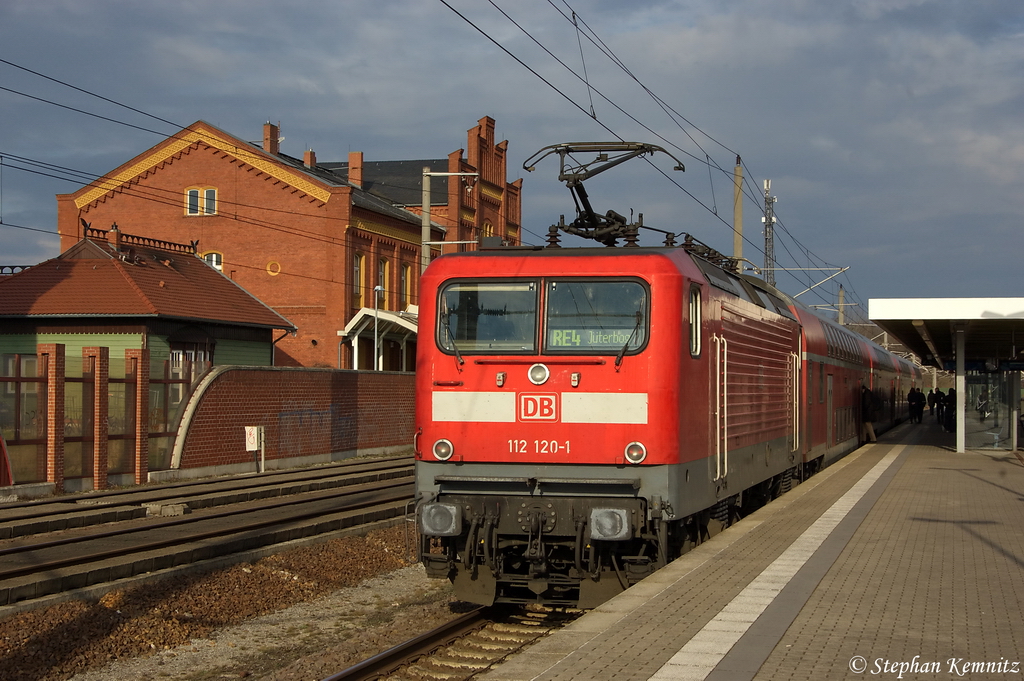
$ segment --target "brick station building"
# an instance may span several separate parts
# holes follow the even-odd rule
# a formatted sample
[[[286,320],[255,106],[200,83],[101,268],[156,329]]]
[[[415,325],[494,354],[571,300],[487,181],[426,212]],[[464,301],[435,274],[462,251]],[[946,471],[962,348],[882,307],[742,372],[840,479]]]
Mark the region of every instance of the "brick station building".
[[[281,153],[279,126],[265,123],[262,143],[252,143],[199,120],[74,193],[58,196],[58,230],[63,251],[83,238],[88,228],[107,230],[116,222],[124,232],[164,241],[195,244],[201,257],[297,326],[297,332],[274,345],[276,365],[372,369],[372,349],[353,354],[352,341],[337,334],[362,309],[372,308],[399,313],[417,304],[421,231],[421,185],[424,166],[433,172],[478,173],[474,182],[464,177],[433,177],[431,184],[431,241],[471,241],[490,234],[520,244],[520,181],[506,182],[506,142],[494,143],[494,120],[486,116],[468,131],[467,146],[439,159],[366,162],[361,152],[350,152],[346,161],[320,163],[311,149],[300,159]],[[412,368],[416,343],[400,342],[383,332],[382,369]],[[375,302],[374,289],[379,285],[384,292]],[[359,356],[359,366],[352,366],[352,355]]]

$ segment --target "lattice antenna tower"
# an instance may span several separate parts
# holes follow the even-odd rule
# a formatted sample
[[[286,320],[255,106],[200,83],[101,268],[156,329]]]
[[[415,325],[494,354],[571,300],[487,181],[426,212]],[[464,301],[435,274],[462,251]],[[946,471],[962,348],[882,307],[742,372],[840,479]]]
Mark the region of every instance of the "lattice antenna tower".
[[[764,266],[765,280],[770,285],[775,286],[774,229],[775,218],[773,205],[778,199],[770,194],[771,182],[770,178],[764,181],[764,211],[765,215],[761,218],[764,224],[765,250]]]

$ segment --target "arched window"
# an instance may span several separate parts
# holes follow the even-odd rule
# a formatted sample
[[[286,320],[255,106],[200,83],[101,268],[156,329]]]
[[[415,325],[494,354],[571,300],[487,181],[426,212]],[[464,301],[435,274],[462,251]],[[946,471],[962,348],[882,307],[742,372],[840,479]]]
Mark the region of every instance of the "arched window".
[[[210,266],[219,271],[223,272],[223,256],[221,252],[211,251],[202,255],[202,257]]]
[[[353,307],[364,307],[364,292],[363,269],[363,264],[364,256],[356,253],[353,257],[353,278],[352,282],[353,302]]]
[[[412,295],[411,284],[411,265],[403,264],[400,270],[399,295],[399,310],[402,311],[406,310],[411,300]]]
[[[388,296],[389,264],[386,259],[380,259],[378,263],[378,269],[377,286],[381,289],[378,298],[378,304],[381,309],[388,309]]]

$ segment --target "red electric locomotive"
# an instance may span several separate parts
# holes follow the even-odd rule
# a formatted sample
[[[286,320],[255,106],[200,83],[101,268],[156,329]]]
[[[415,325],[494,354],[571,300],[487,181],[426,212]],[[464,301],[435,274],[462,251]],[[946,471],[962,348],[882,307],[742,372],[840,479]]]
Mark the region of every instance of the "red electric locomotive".
[[[563,174],[585,206],[575,222],[560,229],[612,244],[625,237],[622,248],[561,248],[553,235],[549,247],[499,247],[437,258],[422,276],[417,372],[416,440],[418,516],[422,559],[429,575],[451,579],[460,599],[483,604],[540,602],[591,608],[653,572],[745,513],[773,498],[807,473],[858,446],[861,384],[869,385],[884,403],[879,432],[901,418],[902,393],[919,377],[908,363],[801,306],[758,279],[735,273],[735,263],[688,237],[681,247],[637,248],[635,227],[614,213],[595,217],[580,183],[584,178],[656,146],[584,145],[583,150],[623,154],[594,171],[583,165],[566,174],[566,157],[582,145],[552,147],[563,159]]]

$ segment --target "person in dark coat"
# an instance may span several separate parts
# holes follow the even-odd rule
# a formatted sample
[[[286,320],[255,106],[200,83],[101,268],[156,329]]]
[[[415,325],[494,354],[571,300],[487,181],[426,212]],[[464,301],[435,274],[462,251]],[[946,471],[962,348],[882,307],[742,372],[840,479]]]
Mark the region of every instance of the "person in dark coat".
[[[923,417],[927,404],[927,399],[922,389],[918,388],[917,391],[917,410],[918,408],[917,419],[918,424],[923,423]]]
[[[927,404],[929,408],[929,414],[934,417],[935,411],[935,407],[936,399],[935,390],[931,389],[927,396]]]
[[[944,423],[945,395],[938,387],[935,391],[936,422],[941,425]]]
[[[948,432],[955,432],[956,428],[956,392],[954,388],[950,388],[943,400],[943,423],[944,429]]]
[[[877,442],[872,422],[876,419],[875,401],[874,397],[867,387],[862,385],[861,390],[861,408],[862,430],[862,442]]]

